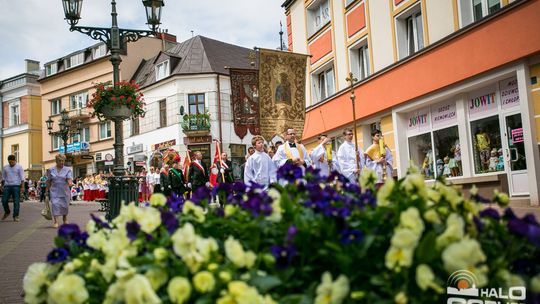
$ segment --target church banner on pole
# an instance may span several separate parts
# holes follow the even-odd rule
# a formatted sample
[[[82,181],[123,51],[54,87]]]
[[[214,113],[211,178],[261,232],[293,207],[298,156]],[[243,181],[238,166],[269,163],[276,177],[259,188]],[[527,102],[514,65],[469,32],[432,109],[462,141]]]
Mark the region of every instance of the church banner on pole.
[[[269,141],[276,135],[282,135],[285,127],[294,128],[298,134],[302,133],[304,125],[305,111],[306,104],[305,99],[305,83],[307,60],[307,55],[288,52],[265,49],[258,49],[259,53],[259,95],[260,133],[265,139]]]
[[[229,68],[230,73],[233,122],[235,134],[239,136],[242,139],[246,136],[248,129],[252,135],[260,135],[259,112],[259,106],[258,71],[254,69],[241,69]]]

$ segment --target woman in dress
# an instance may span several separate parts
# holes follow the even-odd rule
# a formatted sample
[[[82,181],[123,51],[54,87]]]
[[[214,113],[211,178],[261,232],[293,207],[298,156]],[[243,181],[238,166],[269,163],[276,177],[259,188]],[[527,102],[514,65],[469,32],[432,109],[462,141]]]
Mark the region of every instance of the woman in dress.
[[[58,216],[62,216],[63,222],[65,224],[67,223],[67,219],[69,203],[71,199],[71,193],[72,179],[73,177],[71,168],[64,166],[66,158],[62,153],[55,156],[56,166],[52,167],[47,170],[47,188],[50,198],[51,210],[53,218],[53,225],[56,229],[59,224]]]

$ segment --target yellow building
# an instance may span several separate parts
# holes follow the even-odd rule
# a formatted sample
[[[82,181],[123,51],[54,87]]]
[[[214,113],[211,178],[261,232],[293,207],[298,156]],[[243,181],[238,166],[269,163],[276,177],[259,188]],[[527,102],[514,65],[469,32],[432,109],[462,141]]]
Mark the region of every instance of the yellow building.
[[[106,158],[114,157],[114,124],[110,121],[100,121],[90,115],[91,111],[86,105],[93,91],[94,84],[101,82],[113,81],[113,71],[109,53],[104,43],[99,43],[93,46],[80,50],[45,64],[45,75],[39,79],[41,86],[43,111],[41,117],[42,122],[51,118],[53,121],[53,132],[58,131],[58,123],[61,111],[66,109],[73,122],[83,120],[82,130],[79,135],[75,136],[68,140],[68,160],[73,169],[74,176],[79,177],[92,173],[112,169],[112,162],[106,162]],[[120,80],[129,80],[143,59],[149,59],[175,41],[176,37],[166,34],[162,34],[161,39],[155,38],[145,38],[133,43],[128,43],[121,56],[120,75]],[[51,136],[46,131],[42,133],[43,149],[43,162],[46,169],[54,164],[54,156],[63,149],[64,142],[57,136]],[[82,145],[73,145],[78,141]]]
[[[9,78],[0,82],[0,94],[2,102],[2,139],[1,148],[2,154],[0,164],[7,164],[7,157],[12,154],[16,156],[17,161],[23,168],[26,176],[33,180],[39,179],[42,171],[42,139],[41,135],[42,125],[42,113],[40,91],[40,87],[37,81],[39,74],[39,62],[30,60],[26,60],[26,72],[22,74]]]

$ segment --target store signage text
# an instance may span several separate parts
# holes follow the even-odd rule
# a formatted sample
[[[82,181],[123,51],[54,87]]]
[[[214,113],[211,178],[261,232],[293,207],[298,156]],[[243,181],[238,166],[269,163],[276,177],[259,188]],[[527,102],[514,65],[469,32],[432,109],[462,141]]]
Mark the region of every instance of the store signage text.
[[[501,105],[503,109],[518,106],[520,102],[518,86],[517,80],[514,76],[514,78],[507,79],[500,82],[500,87]]]
[[[212,136],[194,136],[190,137],[185,137],[183,138],[184,142],[184,144],[194,144],[207,143],[211,143],[212,141]]]
[[[511,132],[512,140],[513,144],[524,142],[523,133],[523,128],[519,128],[515,129],[512,129]]]
[[[176,141],[175,139],[160,143],[154,145],[154,150],[164,150],[172,146],[176,145]]]
[[[483,115],[489,112],[497,111],[497,103],[495,97],[495,92],[483,95],[470,99],[468,103],[468,109],[470,117],[474,117],[479,115]]]
[[[126,147],[127,150],[127,154],[131,154],[138,153],[143,151],[143,145],[142,143],[140,144],[129,146]]]
[[[418,125],[422,125],[427,123],[427,114],[422,114],[411,117],[409,120],[409,128],[414,127]]]
[[[432,122],[433,126],[436,126],[446,124],[452,122],[456,119],[456,109],[455,104],[456,103],[452,102],[450,103],[446,103],[433,106],[432,107]]]

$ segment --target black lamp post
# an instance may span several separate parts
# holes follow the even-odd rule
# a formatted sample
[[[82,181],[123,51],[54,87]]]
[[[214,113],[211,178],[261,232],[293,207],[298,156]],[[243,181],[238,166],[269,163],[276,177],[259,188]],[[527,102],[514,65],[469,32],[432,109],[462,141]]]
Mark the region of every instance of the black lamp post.
[[[64,109],[61,113],[61,117],[58,123],[59,130],[54,132],[52,131],[54,122],[51,116],[46,121],[48,132],[48,134],[52,136],[56,136],[60,137],[63,141],[64,150],[64,154],[67,155],[67,147],[69,138],[76,135],[79,135],[82,129],[82,121],[77,119],[76,124],[74,130],[72,127],[72,122],[67,111]]]
[[[112,24],[110,28],[91,27],[75,26],[81,18],[80,16],[83,0],[61,0],[63,4],[65,19],[70,26],[70,31],[77,31],[87,35],[93,39],[103,41],[108,47],[111,54],[110,60],[113,66],[113,83],[115,87],[119,81],[119,66],[122,60],[120,56],[120,49],[128,42],[134,42],[144,37],[157,35],[157,29],[159,28],[161,16],[161,10],[164,5],[164,0],[141,0],[146,11],[147,21],[150,31],[140,30],[122,29],[118,27],[116,7],[116,0],[111,0],[112,12]],[[115,122],[115,139],[114,148],[115,152],[114,167],[113,171],[115,176],[109,183],[109,200],[111,208],[109,215],[110,220],[118,214],[121,201],[136,201],[138,193],[134,189],[133,182],[130,178],[124,177],[123,144],[123,121],[126,117],[119,117],[111,120]]]

